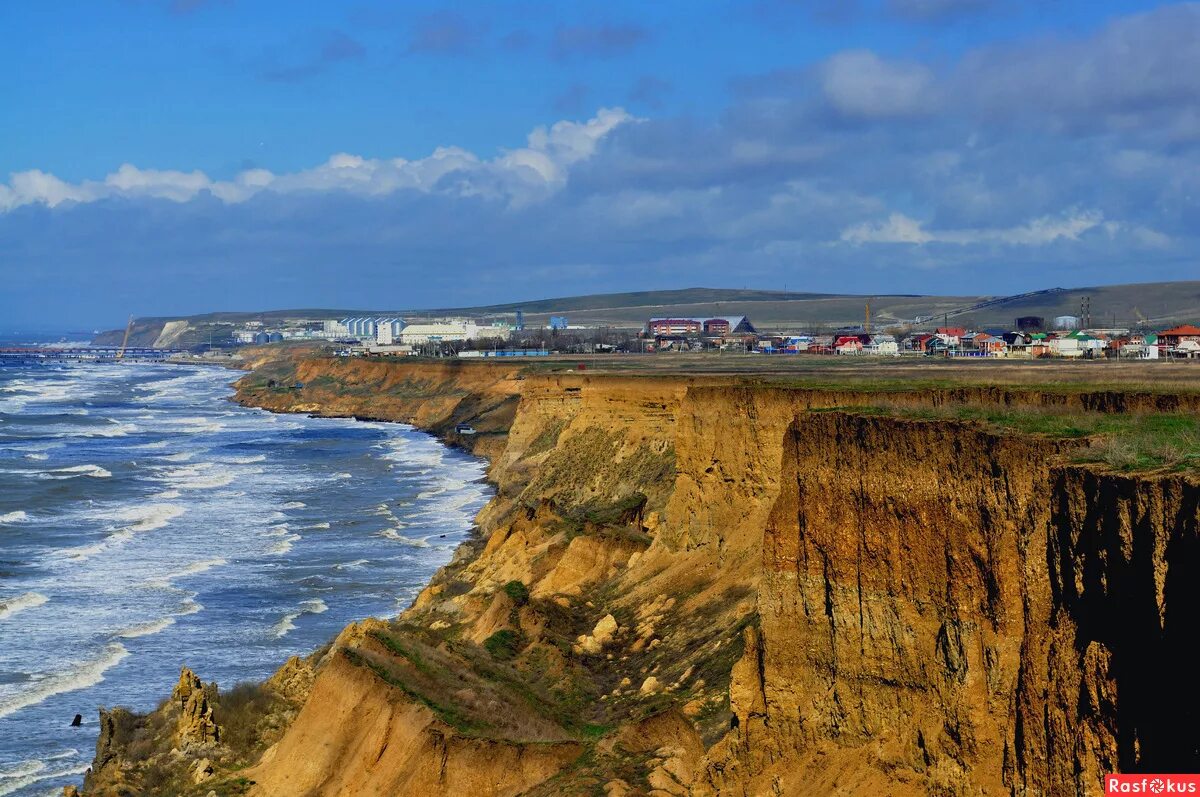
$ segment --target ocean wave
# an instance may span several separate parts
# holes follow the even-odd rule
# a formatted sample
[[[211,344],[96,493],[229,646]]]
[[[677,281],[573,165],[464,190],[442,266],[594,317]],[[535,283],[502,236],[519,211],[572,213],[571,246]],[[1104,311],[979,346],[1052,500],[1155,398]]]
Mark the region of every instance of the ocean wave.
[[[45,604],[49,600],[46,596],[39,593],[30,591],[17,596],[13,598],[0,601],[0,620],[9,618],[21,611]]]
[[[231,457],[225,461],[236,464],[252,464],[262,462],[266,460],[266,456],[261,454],[242,457]]]
[[[49,459],[49,455],[44,453],[38,452],[32,452],[24,454],[24,458],[35,461],[44,461]]]
[[[179,452],[179,453],[168,455],[161,457],[162,461],[175,462],[184,462],[189,460],[193,457],[195,452]]]
[[[204,605],[195,600],[193,596],[186,599],[181,603],[179,609],[176,614],[179,616],[185,616],[198,613],[204,609]]]
[[[0,698],[0,718],[8,716],[22,709],[42,702],[52,696],[87,688],[103,681],[105,672],[118,664],[130,654],[120,642],[112,642],[93,658],[78,663],[64,670],[38,675],[18,693]]]
[[[77,478],[75,477],[86,476],[96,478],[107,478],[113,476],[110,471],[98,465],[92,464],[81,465],[59,468],[44,472],[40,474],[43,478],[60,479]]]
[[[405,537],[393,529],[386,529],[379,532],[377,536],[396,541],[414,547],[422,547],[420,548],[430,547],[428,542],[423,539],[416,539]]]
[[[282,555],[292,551],[293,543],[303,538],[298,534],[288,534],[273,545],[266,552],[272,555]]]
[[[298,509],[303,508],[308,505],[301,501],[292,501],[283,505],[283,509]]]
[[[320,530],[326,530],[331,528],[330,522],[321,522],[310,525],[304,527],[305,529]]]
[[[90,768],[85,764],[78,764],[69,768],[51,769],[45,761],[28,760],[19,763],[10,769],[0,769],[0,797],[4,797],[44,780],[60,779],[82,774]],[[46,761],[78,756],[78,751],[73,750],[68,754],[47,757]],[[61,794],[61,787],[56,785],[51,793],[55,795]]]
[[[329,480],[333,481],[344,480],[352,478],[352,474],[347,472],[339,472],[332,475]]]
[[[222,558],[214,558],[193,563],[181,569],[147,580],[146,585],[163,588],[171,586],[174,580],[204,573],[210,569],[228,564],[227,560]]]
[[[339,571],[353,569],[357,569],[371,562],[367,559],[361,559],[333,565],[333,569]]]
[[[203,489],[212,489],[229,485],[235,478],[235,474],[228,472],[213,472],[214,462],[203,462],[167,469],[162,478],[165,483],[174,488],[190,490]]]
[[[17,510],[12,512],[0,515],[0,523],[7,524],[19,523],[27,520],[28,516],[26,512],[21,510]]]
[[[130,639],[153,635],[158,633],[173,625],[175,621],[173,617],[167,617],[156,620],[133,625],[119,631],[112,636],[118,639]]]
[[[112,419],[106,419],[109,425],[96,427],[79,427],[79,431],[63,434],[57,434],[52,436],[77,436],[110,438],[115,437],[122,437],[138,431],[137,427],[132,424],[119,422]]]
[[[169,522],[185,513],[185,507],[176,504],[162,503],[155,503],[113,511],[101,516],[107,519],[126,524],[125,530],[136,532],[152,531],[166,526]]]
[[[303,601],[297,610],[286,614],[279,620],[273,628],[275,638],[281,638],[296,628],[295,621],[305,614],[321,614],[329,609],[322,599],[316,598]]]

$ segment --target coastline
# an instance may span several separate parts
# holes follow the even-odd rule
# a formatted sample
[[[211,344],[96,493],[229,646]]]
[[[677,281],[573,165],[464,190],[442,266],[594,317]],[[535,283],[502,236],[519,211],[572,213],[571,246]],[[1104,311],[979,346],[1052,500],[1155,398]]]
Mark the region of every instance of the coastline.
[[[264,687],[276,702],[256,716],[276,728],[238,756],[188,741],[193,717],[169,705],[155,722],[184,758],[138,761],[115,733],[99,751],[88,794],[106,794],[114,776],[190,778],[179,766],[213,762],[195,788],[233,794],[611,794],[825,793],[853,772],[852,794],[917,795],[939,790],[1089,792],[1103,772],[1137,766],[1117,758],[1118,703],[1080,705],[1077,696],[1147,688],[1110,662],[1138,661],[1190,634],[1189,621],[1143,590],[1146,584],[1187,583],[1195,567],[1178,549],[1200,482],[1191,471],[1124,472],[1076,456],[1088,441],[1009,423],[1014,415],[1078,422],[1195,413],[1194,399],[1111,386],[1057,391],[1035,386],[884,389],[861,385],[771,384],[733,377],[550,373],[499,365],[263,358],[236,386],[238,403],[279,412],[404,422],[485,457],[495,494],[477,518],[476,531],[397,618],[356,622],[307,659],[292,659]],[[1071,594],[1062,587],[1095,570],[1175,623],[1125,613],[1100,593]],[[1143,699],[1137,727],[1185,733]],[[1148,736],[1146,760],[1177,761],[1170,735]],[[1113,527],[1100,539],[1083,532],[1095,506]],[[212,722],[238,721],[214,689]],[[1181,689],[1183,673],[1164,673],[1152,689]],[[1122,553],[1122,541],[1159,552],[1149,561]],[[482,433],[460,441],[453,429],[468,422]],[[1098,627],[1085,622],[1094,615],[1114,618]]]

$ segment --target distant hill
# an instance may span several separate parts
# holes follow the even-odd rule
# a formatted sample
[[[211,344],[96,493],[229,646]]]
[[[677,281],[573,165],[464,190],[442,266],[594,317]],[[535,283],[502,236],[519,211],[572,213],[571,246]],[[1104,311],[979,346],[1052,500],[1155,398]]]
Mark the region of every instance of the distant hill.
[[[759,328],[784,331],[863,324],[868,301],[874,328],[899,325],[917,318],[930,319],[922,326],[933,326],[946,317],[956,325],[987,327],[1012,327],[1017,316],[1036,315],[1049,320],[1058,315],[1080,315],[1081,299],[1089,297],[1092,326],[1164,326],[1180,321],[1200,321],[1200,280],[1055,289],[1049,289],[1018,297],[836,294],[708,288],[632,292],[553,298],[475,307],[409,309],[296,309],[253,312],[216,312],[180,318],[150,317],[137,319],[131,335],[130,345],[187,347],[210,341],[218,343],[228,339],[235,325],[251,321],[276,323],[289,319],[338,319],[353,316],[398,316],[406,318],[462,315],[512,320],[520,309],[529,325],[545,325],[550,315],[567,315],[571,324],[638,328],[651,316],[748,315]],[[96,338],[97,343],[120,343],[124,329],[107,331]],[[988,306],[969,311],[965,309],[986,302]]]

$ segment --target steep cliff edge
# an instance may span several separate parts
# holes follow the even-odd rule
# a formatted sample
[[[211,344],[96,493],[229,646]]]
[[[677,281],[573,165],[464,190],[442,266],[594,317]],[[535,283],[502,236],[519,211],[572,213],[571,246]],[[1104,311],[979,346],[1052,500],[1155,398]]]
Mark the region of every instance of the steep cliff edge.
[[[212,782],[265,795],[436,794],[1093,794],[1105,770],[1195,769],[1198,733],[1183,651],[1196,628],[1197,484],[1188,473],[1125,474],[1074,461],[1089,441],[1018,433],[972,419],[903,417],[910,408],[989,407],[1093,413],[1190,409],[1192,399],[1110,391],[1027,391],[978,387],[880,392],[749,383],[742,379],[537,373],[502,364],[394,363],[322,359],[262,363],[239,384],[239,400],[269,409],[407,421],[488,456],[498,495],[478,517],[480,532],[396,621],[358,623],[293,670],[284,730],[259,740],[252,757],[214,756]],[[91,793],[132,793],[161,773],[125,761],[120,785],[90,776]],[[122,761],[122,748],[109,744],[105,767]],[[470,423],[481,434],[458,436],[457,423]]]

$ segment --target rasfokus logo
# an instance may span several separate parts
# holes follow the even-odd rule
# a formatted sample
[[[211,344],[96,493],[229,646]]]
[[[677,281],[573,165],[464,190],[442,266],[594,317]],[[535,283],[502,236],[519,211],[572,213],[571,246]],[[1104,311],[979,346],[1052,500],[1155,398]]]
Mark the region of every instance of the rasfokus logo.
[[[1105,796],[1133,794],[1148,795],[1200,794],[1200,775],[1176,774],[1113,774],[1104,776]]]

